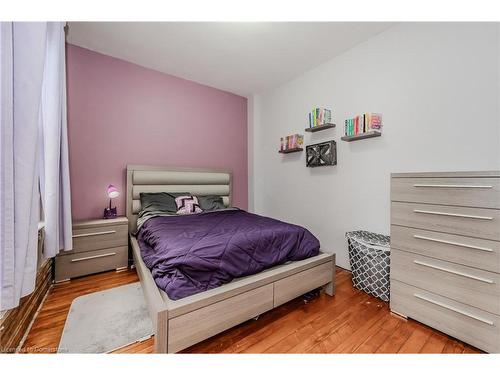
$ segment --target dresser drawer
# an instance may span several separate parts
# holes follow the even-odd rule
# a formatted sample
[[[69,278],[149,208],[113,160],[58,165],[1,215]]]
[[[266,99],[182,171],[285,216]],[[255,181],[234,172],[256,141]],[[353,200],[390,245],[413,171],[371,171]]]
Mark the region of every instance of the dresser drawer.
[[[119,225],[102,226],[80,229],[73,229],[73,253],[90,251],[100,249],[104,249],[113,247],[126,246],[128,245],[128,225],[119,224]]]
[[[276,307],[312,290],[312,289],[320,287],[332,281],[333,276],[332,263],[328,262],[277,281],[274,284],[274,307]]]
[[[452,300],[394,280],[391,284],[391,311],[412,318],[488,352],[495,353],[500,352],[500,317]]]
[[[500,314],[500,275],[495,273],[423,256],[394,249],[391,249],[391,280],[397,280],[429,291],[495,314]]]
[[[391,223],[396,225],[442,232],[494,240],[499,242],[500,238],[500,210],[436,205],[396,202],[391,202]]]
[[[393,178],[391,181],[391,200],[396,201],[450,205],[500,209],[500,178]]]
[[[72,253],[64,255],[58,255],[55,260],[55,280],[56,282],[76,277],[90,274],[119,268],[123,268],[128,266],[128,246],[121,246],[123,247],[118,247],[94,251],[77,253]]]
[[[494,272],[500,272],[500,242],[476,238],[443,233],[392,225],[391,228],[391,248],[407,251],[443,260]]]
[[[177,352],[183,349],[245,321],[250,319],[273,308],[273,285],[266,285],[213,304],[174,318],[170,319],[168,323],[168,346],[169,352]]]

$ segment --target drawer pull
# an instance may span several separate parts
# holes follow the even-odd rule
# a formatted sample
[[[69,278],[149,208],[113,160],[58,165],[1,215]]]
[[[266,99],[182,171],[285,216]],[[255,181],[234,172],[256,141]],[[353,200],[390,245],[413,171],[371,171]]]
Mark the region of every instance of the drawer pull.
[[[116,255],[116,252],[112,252],[114,253],[109,253],[92,256],[81,258],[72,259],[71,262],[76,262],[93,259],[105,257]]]
[[[109,230],[111,231],[106,231],[89,233],[73,235],[72,237],[75,238],[85,237],[102,235],[111,234],[117,233],[116,232],[116,230]]]
[[[493,249],[477,246],[466,244],[450,241],[439,239],[428,237],[417,235],[412,236],[417,239],[427,240],[430,241],[447,244],[463,247],[478,250],[489,252],[493,252]]]
[[[436,184],[415,184],[412,186],[417,187],[424,187],[445,188],[473,188],[486,189],[493,188],[493,186],[489,185],[460,185],[454,184],[456,185]]]
[[[468,317],[489,325],[494,326],[494,322],[475,315],[454,307],[448,305],[431,299],[427,297],[425,297],[419,294],[415,293],[414,296],[415,297],[431,303],[444,308],[455,312]]]
[[[450,273],[472,279],[490,284],[494,284],[494,281],[492,280],[464,273],[446,268],[434,265],[416,260],[414,260],[414,263],[423,266]]]
[[[493,217],[481,216],[474,215],[458,214],[445,212],[441,212],[422,210],[412,210],[416,213],[430,214],[435,215],[448,216],[466,218],[476,219],[483,220],[493,220]]]

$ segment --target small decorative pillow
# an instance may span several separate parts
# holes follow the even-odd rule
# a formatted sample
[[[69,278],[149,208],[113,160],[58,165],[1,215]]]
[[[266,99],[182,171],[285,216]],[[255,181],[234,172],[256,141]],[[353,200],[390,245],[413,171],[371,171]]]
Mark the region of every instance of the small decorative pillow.
[[[185,195],[174,198],[177,206],[177,214],[182,215],[197,213],[201,213],[203,211],[200,207],[197,197],[192,195]]]

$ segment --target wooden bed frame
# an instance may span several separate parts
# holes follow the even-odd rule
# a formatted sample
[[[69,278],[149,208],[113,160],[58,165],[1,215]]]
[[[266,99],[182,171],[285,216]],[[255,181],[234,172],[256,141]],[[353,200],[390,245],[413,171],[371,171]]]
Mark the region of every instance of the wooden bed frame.
[[[154,341],[156,353],[175,353],[259,315],[318,287],[324,287],[327,294],[333,296],[335,281],[335,254],[321,253],[317,256],[300,261],[290,262],[261,272],[257,274],[237,279],[217,288],[178,300],[170,300],[166,293],[157,287],[151,273],[142,260],[138,243],[135,237],[130,235],[133,256],[155,331]],[[220,195],[224,197],[224,204],[229,207],[232,202],[232,174],[228,171],[129,165],[127,169],[127,213],[130,234],[135,231],[140,204],[139,196],[140,192],[188,192],[199,195]]]

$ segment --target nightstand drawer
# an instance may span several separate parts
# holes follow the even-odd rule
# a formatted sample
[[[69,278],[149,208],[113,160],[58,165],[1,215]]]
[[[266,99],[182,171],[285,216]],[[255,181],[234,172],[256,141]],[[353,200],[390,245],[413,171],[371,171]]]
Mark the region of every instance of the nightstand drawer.
[[[458,177],[456,178],[393,178],[391,182],[391,200],[395,201],[412,202],[434,204],[463,206],[500,209],[500,178],[464,178]]]
[[[128,246],[128,225],[119,224],[118,225],[100,226],[81,229],[73,229],[73,252],[76,253],[121,246]]]
[[[128,266],[128,246],[121,246],[94,251],[64,254],[63,252],[56,257],[55,266],[55,280],[56,282],[76,277],[114,269],[123,268]]]

